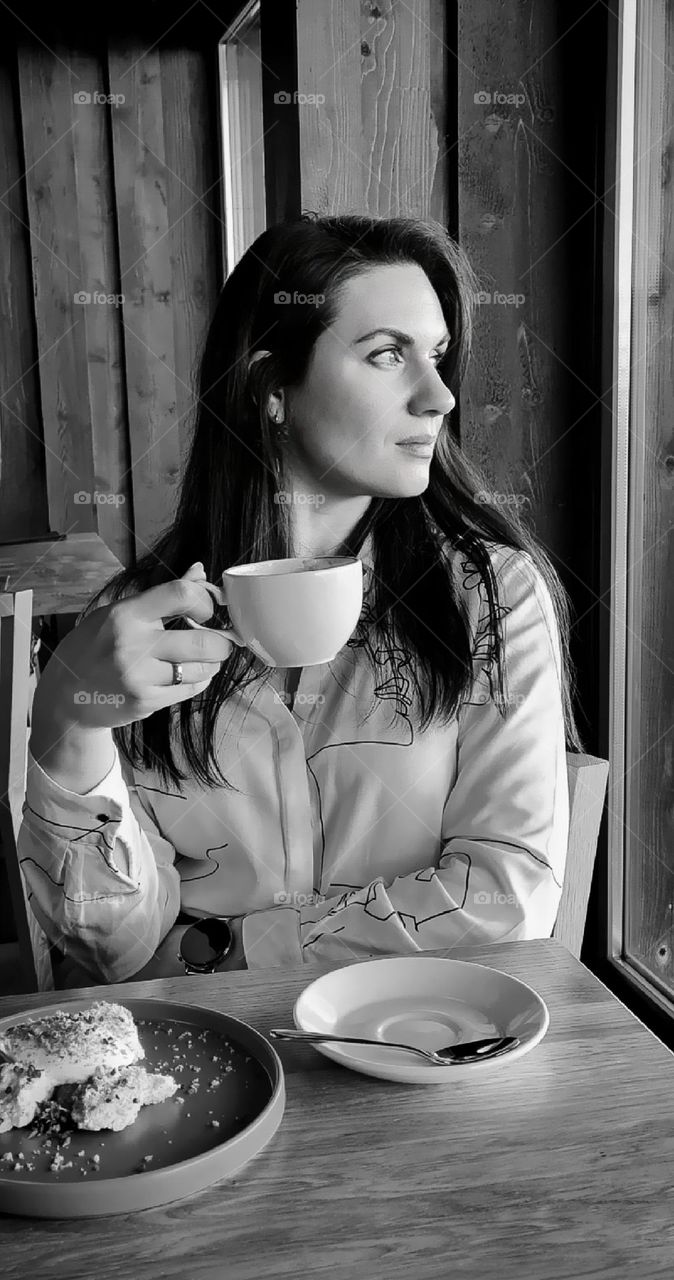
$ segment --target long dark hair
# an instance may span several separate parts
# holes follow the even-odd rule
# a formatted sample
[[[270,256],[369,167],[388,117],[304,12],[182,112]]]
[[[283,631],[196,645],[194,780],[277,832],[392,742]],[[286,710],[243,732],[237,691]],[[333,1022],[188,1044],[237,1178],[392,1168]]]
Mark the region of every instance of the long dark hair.
[[[470,352],[472,316],[479,284],[464,253],[437,222],[403,217],[384,219],[355,215],[324,217],[307,212],[296,220],[269,227],[245,253],[225,281],[208,331],[199,369],[199,395],[192,441],[175,520],[137,564],[122,571],[88,603],[86,611],[181,576],[193,562],[203,561],[208,580],[216,583],[227,566],[293,555],[288,507],[276,497],[286,487],[284,456],[267,413],[270,392],[302,383],[317,337],[335,321],[344,282],[379,265],[406,263],[421,265],[438,296],[452,341],[438,367],[445,382],[456,396]],[[572,709],[573,674],[569,656],[569,604],[552,562],[511,505],[496,506],[482,499],[487,480],[463,454],[445,419],[431,464],[428,488],[422,495],[403,499],[375,497],[337,554],[355,556],[372,533],[373,565],[371,605],[359,622],[390,656],[395,643],[413,654],[419,728],[453,719],[473,685],[474,671],[469,625],[439,546],[444,542],[464,551],[485,585],[499,684],[498,711],[506,716],[498,590],[487,546],[493,542],[527,553],[549,588],[561,636],[563,701],[568,749],[583,751]],[[180,746],[189,769],[205,786],[231,785],[219,769],[212,742],[219,708],[232,691],[260,677],[259,662],[246,649],[236,648],[198,698],[159,711],[113,734],[121,753],[135,768],[157,770],[166,784],[186,779],[173,754],[174,718],[179,720]],[[247,366],[255,350],[268,350],[270,355]],[[314,295],[315,305],[306,305],[306,295]],[[165,625],[183,628],[182,619]]]

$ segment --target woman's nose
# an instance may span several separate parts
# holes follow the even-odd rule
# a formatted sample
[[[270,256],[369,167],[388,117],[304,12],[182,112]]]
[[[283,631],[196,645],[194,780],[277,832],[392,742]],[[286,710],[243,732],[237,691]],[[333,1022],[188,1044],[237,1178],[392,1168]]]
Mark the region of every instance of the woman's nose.
[[[415,385],[412,393],[410,406],[413,412],[417,414],[432,413],[438,415],[447,415],[452,411],[456,403],[456,399],[433,365],[424,371]]]

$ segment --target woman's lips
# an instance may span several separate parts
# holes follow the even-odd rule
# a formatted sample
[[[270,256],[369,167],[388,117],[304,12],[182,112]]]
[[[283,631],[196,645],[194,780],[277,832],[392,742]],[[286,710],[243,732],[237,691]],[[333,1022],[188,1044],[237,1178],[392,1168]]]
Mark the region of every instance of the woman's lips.
[[[413,456],[426,458],[430,458],[434,451],[435,443],[430,443],[426,444],[422,443],[399,443],[398,447]]]

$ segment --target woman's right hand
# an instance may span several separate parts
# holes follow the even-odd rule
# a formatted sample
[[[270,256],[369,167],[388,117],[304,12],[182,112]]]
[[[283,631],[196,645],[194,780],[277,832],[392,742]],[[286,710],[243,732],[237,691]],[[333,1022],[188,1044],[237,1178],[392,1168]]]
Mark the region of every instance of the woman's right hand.
[[[94,610],[65,637],[51,657],[37,685],[35,700],[57,704],[61,718],[84,729],[113,729],[144,719],[159,709],[188,700],[205,689],[233,649],[233,642],[214,630],[166,630],[161,619],[190,616],[205,623],[213,614],[212,592],[221,604],[225,603],[221,588],[208,582],[201,565],[192,566],[183,577],[149,589],[137,595]],[[173,683],[173,663],[182,663],[183,681],[178,686]]]

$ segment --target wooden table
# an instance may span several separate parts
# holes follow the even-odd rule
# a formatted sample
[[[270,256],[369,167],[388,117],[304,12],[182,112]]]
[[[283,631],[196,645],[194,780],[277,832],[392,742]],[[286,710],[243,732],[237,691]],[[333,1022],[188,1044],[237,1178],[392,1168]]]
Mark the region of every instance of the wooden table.
[[[94,533],[69,534],[64,540],[26,542],[0,546],[0,592],[12,592],[29,588],[33,590],[33,615],[75,614],[80,612],[94,593],[122,568],[122,564],[110,550],[100,536]]]
[[[74,626],[77,616],[96,592],[124,567],[98,534],[92,533],[71,534],[60,540],[30,541],[14,544],[0,544],[0,594],[29,589],[33,591],[32,612],[33,618],[30,663],[29,716],[39,674],[51,654],[68,631]]]
[[[3,1280],[87,1278],[205,1280],[322,1277],[328,1280],[382,1280],[469,1277],[478,1280],[621,1280],[671,1275],[674,1268],[674,1063],[671,1052],[555,939],[454,950],[450,956],[496,967],[534,986],[548,1004],[551,1020],[546,1038],[526,1056],[491,1074],[430,1087],[385,1083],[343,1069],[308,1047],[275,1042],[286,1072],[287,1108],[280,1128],[266,1149],[232,1179],[179,1203],[131,1215],[63,1222],[0,1217]],[[293,1002],[309,981],[329,967],[301,967],[164,980],[91,989],[87,994],[153,996],[197,1003],[241,1017],[266,1034],[273,1025],[290,1025]],[[0,1015],[64,999],[60,993],[0,999]]]

